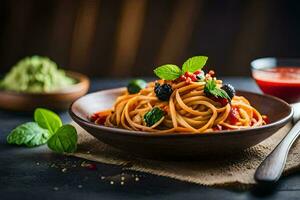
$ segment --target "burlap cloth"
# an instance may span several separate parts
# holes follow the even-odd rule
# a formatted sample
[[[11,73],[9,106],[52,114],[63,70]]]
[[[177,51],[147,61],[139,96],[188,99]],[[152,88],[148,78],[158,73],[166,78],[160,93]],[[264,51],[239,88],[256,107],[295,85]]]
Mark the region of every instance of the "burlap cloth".
[[[99,141],[85,131],[77,125],[75,125],[78,131],[79,135],[78,151],[71,155],[93,161],[109,164],[122,165],[131,170],[146,172],[157,175],[164,176],[180,180],[208,186],[242,188],[246,188],[255,184],[255,181],[253,177],[256,169],[262,161],[272,150],[286,134],[291,127],[291,124],[288,124],[268,139],[244,152],[242,156],[227,157],[223,160],[187,161],[161,161],[142,159],[131,156]],[[294,171],[300,168],[300,140],[297,140],[290,151],[284,171],[284,174]]]

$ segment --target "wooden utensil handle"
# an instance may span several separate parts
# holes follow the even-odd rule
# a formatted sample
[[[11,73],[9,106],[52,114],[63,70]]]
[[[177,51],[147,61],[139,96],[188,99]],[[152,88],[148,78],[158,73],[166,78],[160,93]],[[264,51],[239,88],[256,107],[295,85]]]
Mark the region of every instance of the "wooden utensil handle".
[[[286,161],[288,153],[293,143],[299,135],[300,133],[300,121],[298,121],[289,132],[285,137],[277,146],[266,158],[257,169],[254,177],[257,182],[276,182],[280,177],[284,168]]]

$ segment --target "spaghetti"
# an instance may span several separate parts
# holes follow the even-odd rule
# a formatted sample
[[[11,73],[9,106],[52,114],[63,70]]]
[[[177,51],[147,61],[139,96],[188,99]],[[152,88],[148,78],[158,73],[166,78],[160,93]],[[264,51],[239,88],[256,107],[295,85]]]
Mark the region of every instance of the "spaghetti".
[[[112,109],[95,113],[90,119],[96,123],[110,127],[117,127],[137,131],[168,133],[180,132],[185,133],[203,133],[221,130],[233,130],[259,126],[263,125],[267,123],[267,117],[260,114],[249,102],[245,97],[234,95],[230,100],[224,103],[224,98],[219,98],[209,95],[204,91],[208,80],[215,80],[217,88],[221,88],[223,84],[221,80],[214,79],[210,74],[206,74],[205,80],[199,81],[192,81],[188,79],[182,81],[181,79],[171,80],[160,80],[148,83],[146,87],[142,89],[136,94],[130,94],[127,90],[122,96],[118,97]],[[172,90],[168,100],[162,101],[157,95],[155,91],[155,86],[165,84],[170,86]],[[161,110],[163,114],[150,125],[144,116],[155,108]]]

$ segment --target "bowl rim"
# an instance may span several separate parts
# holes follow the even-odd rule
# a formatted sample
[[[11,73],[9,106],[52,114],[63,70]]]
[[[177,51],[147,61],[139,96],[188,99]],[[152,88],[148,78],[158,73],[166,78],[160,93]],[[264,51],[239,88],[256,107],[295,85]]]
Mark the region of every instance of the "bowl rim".
[[[264,129],[268,129],[277,126],[281,127],[280,128],[290,121],[291,121],[293,116],[294,110],[290,104],[279,98],[270,95],[251,92],[247,91],[239,90],[236,91],[239,92],[248,93],[253,95],[257,95],[272,99],[280,102],[289,108],[289,112],[287,116],[269,124],[257,127],[249,128],[234,130],[224,130],[215,132],[203,133],[182,133],[184,132],[166,133],[165,134],[140,131],[136,131],[119,128],[111,127],[107,127],[102,125],[98,125],[84,119],[75,114],[72,109],[74,104],[82,98],[85,98],[86,96],[105,91],[107,92],[116,90],[120,90],[124,88],[116,88],[114,89],[102,90],[87,94],[74,101],[69,107],[68,111],[72,119],[82,127],[82,125],[98,129],[107,132],[112,132],[115,134],[120,134],[129,136],[148,137],[154,138],[175,137],[206,137],[217,136],[221,137],[227,136],[231,136],[234,134],[246,134],[250,131],[254,131]]]
[[[278,67],[277,63],[278,61],[283,62],[294,62],[298,64],[288,64],[285,66],[281,66],[284,67],[299,67],[300,65],[300,58],[296,58],[280,57],[259,57],[261,58],[257,58],[251,61],[250,64],[252,70],[266,71],[272,73],[272,71],[268,71],[268,69],[273,68],[274,68]],[[264,66],[263,66],[258,63],[264,63]],[[274,72],[277,73],[279,72]]]
[[[38,92],[34,93],[26,92],[21,92],[5,90],[0,89],[0,93],[17,96],[41,96],[56,95],[67,94],[71,94],[80,90],[87,85],[88,85],[89,88],[90,82],[89,78],[85,75],[81,73],[73,71],[67,70],[65,70],[65,72],[67,76],[76,80],[78,81],[76,83],[60,89],[48,92]]]

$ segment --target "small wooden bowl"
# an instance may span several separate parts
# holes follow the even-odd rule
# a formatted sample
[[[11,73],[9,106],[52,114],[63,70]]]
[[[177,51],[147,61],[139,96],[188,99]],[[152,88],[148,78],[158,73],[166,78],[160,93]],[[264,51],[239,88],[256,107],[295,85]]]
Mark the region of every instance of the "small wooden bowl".
[[[111,108],[114,103],[116,98],[124,92],[124,88],[106,90],[89,94],[80,98],[71,105],[69,112],[74,121],[96,138],[105,143],[113,146],[129,153],[144,157],[149,157],[157,159],[182,159],[191,158],[196,159],[214,155],[232,153],[236,154],[247,148],[256,145],[270,136],[290,121],[293,114],[293,110],[290,105],[276,97],[248,92],[242,91],[238,91],[238,95],[241,95],[249,99],[252,105],[262,113],[269,116],[271,123],[263,126],[245,129],[241,130],[223,131],[212,133],[197,134],[191,133],[176,133],[162,134],[137,131],[133,131],[117,128],[113,128],[97,125],[89,121],[89,117],[95,112]]]
[[[52,92],[38,93],[29,93],[8,91],[0,90],[0,108],[3,109],[17,111],[31,111],[38,107],[47,108],[57,110],[63,110],[68,108],[73,101],[87,93],[90,83],[88,77],[82,74],[76,72],[68,71],[67,70],[66,75],[78,81],[73,85],[72,85],[60,90]]]

